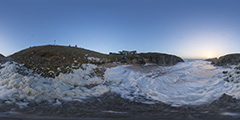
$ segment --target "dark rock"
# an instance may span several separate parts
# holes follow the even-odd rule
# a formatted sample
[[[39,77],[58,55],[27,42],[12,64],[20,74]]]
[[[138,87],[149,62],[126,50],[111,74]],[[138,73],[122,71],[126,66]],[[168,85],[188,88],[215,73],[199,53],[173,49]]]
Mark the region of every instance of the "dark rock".
[[[4,63],[8,61],[12,61],[12,59],[8,57],[6,57],[1,54],[0,55],[0,63]]]
[[[218,107],[225,107],[239,104],[239,100],[238,100],[235,98],[231,96],[224,93],[220,98],[212,103],[212,105],[216,105]]]
[[[223,56],[219,58],[215,64],[216,65],[220,66],[235,65],[240,64],[240,54],[229,54],[224,56]]]
[[[211,64],[215,64],[219,61],[218,60],[217,58],[210,58],[205,60],[206,61],[211,61]]]
[[[240,66],[238,66],[233,69],[240,70]]]
[[[82,64],[86,63],[90,63],[98,65],[114,62],[120,62],[130,64],[138,64],[143,65],[147,63],[153,63],[162,66],[169,66],[177,64],[179,62],[184,62],[181,58],[173,55],[164,54],[160,53],[143,53],[131,55],[120,55],[112,54],[108,55],[81,48],[76,48],[64,46],[48,45],[44,46],[41,46],[33,47],[23,50],[20,51],[10,56],[12,58],[17,62],[24,65],[26,68],[31,69],[35,72],[43,76],[44,77],[53,77],[57,76],[61,73],[68,73],[72,72],[71,69],[73,65],[77,67],[73,67],[75,69],[79,68]],[[100,60],[101,61],[89,60],[88,57],[99,58]],[[53,71],[53,73],[49,73],[49,71]],[[61,70],[60,72],[58,69],[59,67]]]
[[[184,62],[184,60],[177,56],[173,55],[166,54],[160,53],[141,53],[137,55],[140,55],[138,56],[144,59],[145,63],[154,63],[161,66],[169,66],[177,64],[179,62]]]
[[[224,78],[224,81],[230,82],[228,78]]]
[[[160,53],[141,53],[137,54],[133,55],[135,56],[129,55],[118,55],[118,60],[116,61],[121,61],[122,63],[131,64],[139,65],[143,65],[147,63],[163,66],[169,66],[177,64],[179,62],[185,62],[180,57],[173,55],[166,54]],[[114,55],[110,55],[110,57],[112,56]]]
[[[223,74],[227,74],[229,72],[227,71],[223,71]]]
[[[4,55],[0,54],[0,58],[2,57],[6,57]]]

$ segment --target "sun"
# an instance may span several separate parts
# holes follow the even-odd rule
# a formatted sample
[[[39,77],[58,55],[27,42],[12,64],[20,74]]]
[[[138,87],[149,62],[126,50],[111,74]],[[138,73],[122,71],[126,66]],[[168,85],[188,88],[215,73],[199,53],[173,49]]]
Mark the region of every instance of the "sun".
[[[206,59],[207,58],[214,58],[215,56],[215,52],[212,51],[212,50],[208,50],[204,52],[203,53]]]
[[[208,53],[207,58],[212,58],[213,57],[210,53],[209,55]]]

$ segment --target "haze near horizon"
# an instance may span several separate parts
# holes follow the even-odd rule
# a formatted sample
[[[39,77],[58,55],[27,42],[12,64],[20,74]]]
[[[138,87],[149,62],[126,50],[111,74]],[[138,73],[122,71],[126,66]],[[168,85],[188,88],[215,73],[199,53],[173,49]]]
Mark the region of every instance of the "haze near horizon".
[[[54,44],[55,39],[57,45],[77,45],[80,47],[97,51],[102,53],[117,52],[120,50],[136,50],[139,52],[156,52],[172,54],[185,58],[205,58],[218,57],[227,54],[240,52],[239,43],[240,34],[238,34],[240,30],[240,7],[239,9],[240,1],[236,0],[160,0],[100,0],[42,0],[0,0],[0,53],[6,56],[13,54],[13,53],[28,47],[49,44]]]

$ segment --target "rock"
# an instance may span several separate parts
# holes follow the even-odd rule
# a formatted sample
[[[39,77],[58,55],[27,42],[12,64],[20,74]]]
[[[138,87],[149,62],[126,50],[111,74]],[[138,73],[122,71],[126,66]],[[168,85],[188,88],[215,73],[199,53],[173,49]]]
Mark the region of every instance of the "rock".
[[[212,103],[212,105],[216,105],[218,107],[223,107],[230,106],[236,104],[234,105],[239,104],[239,101],[235,98],[234,98],[231,96],[224,93],[220,98]]]
[[[143,58],[139,57],[140,56],[136,56],[132,58],[131,56],[130,58],[128,57],[123,59],[122,62],[124,63],[131,64],[135,64],[136,66],[136,64],[140,65],[144,65],[146,63]]]
[[[4,55],[0,54],[0,58],[5,57]]]
[[[223,80],[227,82],[231,82],[229,80],[229,78],[224,78]]]
[[[213,64],[220,66],[237,65],[240,64],[240,54],[227,54],[229,55],[222,56],[218,59],[216,63]]]
[[[238,66],[233,69],[240,70],[240,66]]]
[[[206,61],[211,61],[211,64],[215,64],[219,61],[218,60],[217,58],[210,58],[205,60]]]
[[[229,72],[227,71],[223,71],[223,74],[227,74]]]
[[[184,62],[183,59],[177,56],[168,54],[158,53],[138,53],[140,54],[130,55],[125,56],[123,55],[117,55],[114,57],[118,56],[118,60],[116,61],[120,61],[122,63],[138,65],[143,65],[147,64],[163,66],[171,66],[177,64],[179,62]],[[112,56],[111,54],[110,56]]]
[[[177,64],[179,62],[183,62],[185,61],[181,58],[177,56],[173,55],[166,54],[160,53],[141,53],[137,55],[140,55],[138,56],[144,59],[145,63],[152,63],[162,66],[169,66]]]
[[[0,55],[0,63],[4,63],[8,61],[12,61],[12,59],[8,57],[6,57],[1,54]]]

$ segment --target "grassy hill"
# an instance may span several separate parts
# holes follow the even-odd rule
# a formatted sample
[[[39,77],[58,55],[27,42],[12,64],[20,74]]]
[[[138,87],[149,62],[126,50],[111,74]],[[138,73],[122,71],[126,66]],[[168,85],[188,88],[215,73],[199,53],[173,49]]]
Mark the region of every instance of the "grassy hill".
[[[100,64],[104,63],[109,62],[108,55],[88,50],[82,48],[78,48],[65,46],[45,45],[47,46],[30,47],[32,48],[25,49],[10,56],[12,58],[19,63],[24,64],[26,68],[32,69],[38,73],[44,76],[52,77],[62,72],[63,73],[69,73],[73,67],[77,68],[81,66],[81,64],[86,63]],[[52,74],[48,72],[53,70],[55,74]]]
[[[70,47],[66,46],[46,45],[44,46],[31,47],[20,51],[10,56],[12,58],[17,62],[21,64],[24,64],[24,66],[35,71],[36,73],[40,74],[45,77],[53,77],[57,76],[61,73],[68,73],[72,71],[72,69],[76,69],[80,67],[81,67],[82,64],[86,63],[90,63],[98,65],[115,62],[119,62],[127,64],[138,64],[153,63],[157,65],[165,66],[174,65],[179,62],[183,62],[183,60],[179,57],[172,55],[165,54],[159,53],[142,53],[134,55],[128,55],[126,56],[118,54],[112,54],[108,55],[81,48]]]

